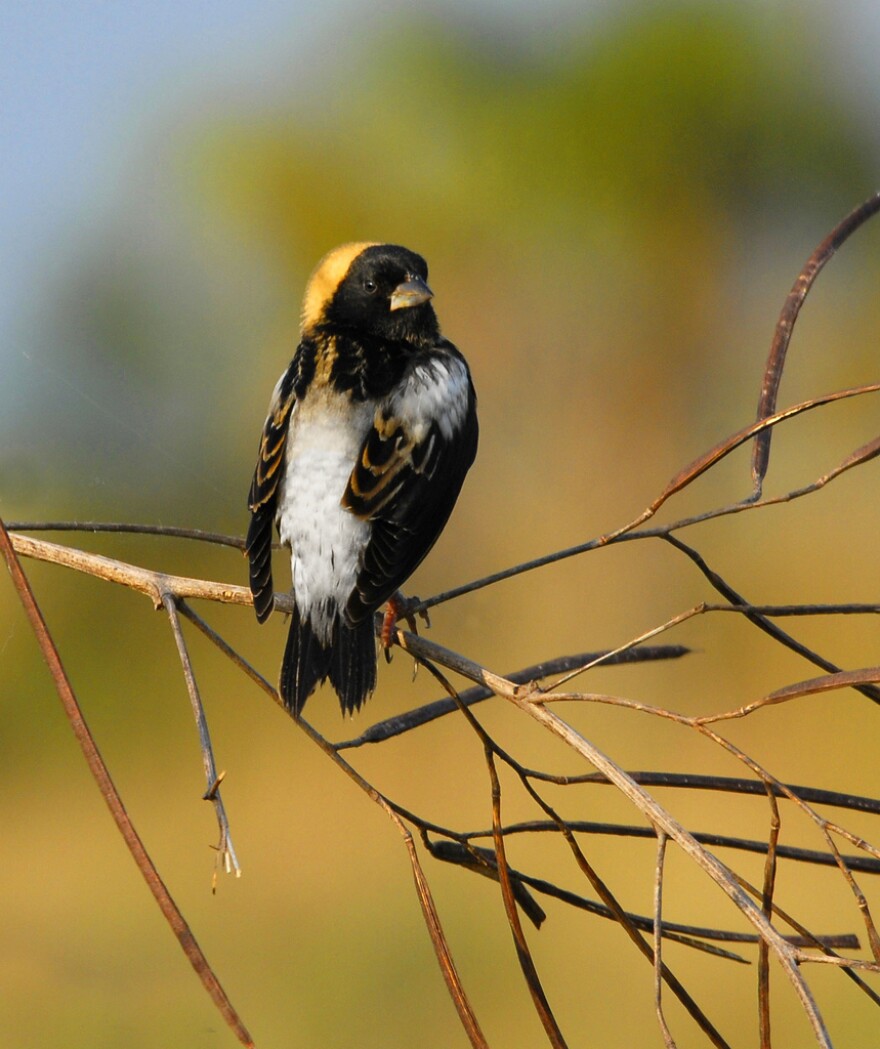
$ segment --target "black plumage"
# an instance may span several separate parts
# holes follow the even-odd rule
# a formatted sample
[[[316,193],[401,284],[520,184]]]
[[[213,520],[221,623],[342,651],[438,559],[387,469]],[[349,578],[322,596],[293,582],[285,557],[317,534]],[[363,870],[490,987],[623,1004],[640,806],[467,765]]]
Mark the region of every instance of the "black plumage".
[[[265,621],[272,608],[271,544],[273,521],[292,554],[294,606],[279,687],[286,705],[297,715],[316,686],[328,677],[345,712],[357,710],[376,686],[376,655],[373,622],[374,612],[398,590],[432,547],[450,515],[477,448],[476,396],[464,357],[440,333],[427,282],[427,267],[421,256],[396,245],[349,244],[326,255],[310,279],[304,299],[301,340],[292,361],[273,392],[248,501],[252,515],[247,537],[251,589],[258,620]]]

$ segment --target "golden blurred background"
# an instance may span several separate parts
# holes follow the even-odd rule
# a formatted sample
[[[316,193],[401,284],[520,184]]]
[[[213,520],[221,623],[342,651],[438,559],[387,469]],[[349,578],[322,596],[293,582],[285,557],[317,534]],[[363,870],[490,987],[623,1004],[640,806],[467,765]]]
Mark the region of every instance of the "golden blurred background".
[[[299,3],[98,5],[78,1],[64,6],[19,4],[6,21],[12,143],[0,170],[11,181],[1,219],[13,235],[2,327],[5,389],[0,392],[0,511],[6,520],[139,520],[242,535],[253,459],[270,389],[293,353],[303,284],[316,259],[339,241],[368,238],[402,243],[427,257],[442,329],[468,356],[480,399],[481,450],[448,529],[407,590],[424,596],[613,529],[634,517],[687,461],[753,419],[764,361],[780,305],[809,252],[844,214],[876,189],[880,119],[877,12],[859,4],[601,3],[331,5],[321,17]],[[243,878],[211,885],[215,829],[187,698],[168,622],[141,597],[56,567],[25,564],[92,729],[148,849],[260,1047],[446,1047],[466,1044],[423,927],[403,844],[391,824],[285,717],[193,631],[186,631],[211,725]],[[151,902],[89,778],[11,587],[0,588],[0,929],[0,1046],[105,1049],[234,1045]],[[534,572],[436,609],[429,637],[502,673],[565,652],[616,646],[714,594],[690,564],[661,543],[629,543]],[[807,500],[698,527],[683,535],[751,601],[877,601],[877,464],[867,464]],[[659,1046],[649,970],[615,927],[549,901],[544,929],[529,936],[550,1002],[572,1046]],[[744,623],[722,616],[699,618],[664,639],[696,650],[679,662],[598,671],[578,684],[691,713],[728,709],[817,672]],[[861,229],[821,277],[796,330],[780,404],[877,379],[879,224]],[[782,779],[877,796],[878,708],[857,693],[837,692],[768,711],[725,732]],[[521,1049],[545,1043],[521,979],[496,885],[425,859],[456,961],[491,1046]],[[490,793],[479,742],[453,716],[398,741],[352,752],[353,763],[380,789],[426,818],[462,829],[491,825]],[[686,732],[599,706],[560,712],[624,767],[740,775],[741,767]],[[799,419],[777,432],[767,490],[774,495],[811,481],[876,434],[876,403],[864,397]],[[732,1044],[757,1045],[753,966],[748,970],[668,946],[666,957]],[[139,537],[77,536],[66,541],[148,567],[244,584],[246,567],[238,552]],[[437,696],[437,686],[398,653],[365,713],[343,723],[329,691],[311,699],[306,716],[333,740]],[[860,931],[852,900],[836,875],[786,866],[780,878],[784,904],[824,932]],[[654,845],[590,839],[583,847],[627,907],[650,914]],[[690,828],[765,838],[767,803],[668,792],[661,797]],[[837,1047],[863,1047],[877,1014],[838,972],[809,973]],[[559,772],[584,771],[572,755],[497,702],[477,708],[487,727],[525,763]],[[782,624],[846,668],[876,664],[876,628],[863,617]],[[665,913],[674,920],[741,927],[723,897],[671,854]],[[197,608],[272,680],[285,638],[280,617],[259,629],[249,609]],[[741,451],[673,503],[665,521],[747,496],[749,456]],[[512,863],[587,894],[562,844],[513,842]],[[548,792],[568,817],[641,822],[607,787]],[[808,1044],[808,1032],[784,978],[774,972],[774,1022],[782,1045]],[[537,817],[509,775],[504,779],[506,820]],[[823,848],[804,820],[787,815],[785,842]],[[689,1019],[668,1005],[679,1046],[703,1045]],[[735,861],[760,880],[761,859]]]

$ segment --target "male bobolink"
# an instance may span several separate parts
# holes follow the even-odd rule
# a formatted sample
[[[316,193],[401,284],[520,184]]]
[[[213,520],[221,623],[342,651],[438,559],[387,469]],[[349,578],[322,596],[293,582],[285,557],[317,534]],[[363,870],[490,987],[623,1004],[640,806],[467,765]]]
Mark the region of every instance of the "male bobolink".
[[[256,616],[263,623],[272,609],[271,541],[273,520],[291,553],[294,607],[280,678],[280,691],[286,705],[298,717],[310,693],[328,676],[344,712],[355,712],[376,687],[374,612],[395,593],[431,549],[450,515],[477,448],[476,398],[467,364],[455,346],[441,336],[431,301],[424,258],[400,246],[370,243],[341,245],[323,258],[309,280],[303,301],[301,339],[292,361],[273,391],[248,501],[252,515],[246,544]]]

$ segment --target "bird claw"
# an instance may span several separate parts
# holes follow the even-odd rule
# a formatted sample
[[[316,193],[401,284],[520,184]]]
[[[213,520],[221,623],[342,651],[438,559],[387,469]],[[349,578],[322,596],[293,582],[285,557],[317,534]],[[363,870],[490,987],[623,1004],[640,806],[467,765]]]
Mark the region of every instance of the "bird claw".
[[[423,620],[426,626],[430,628],[430,620],[427,609],[416,609],[421,600],[416,597],[406,598],[400,591],[396,591],[387,601],[386,608],[380,633],[380,642],[387,663],[391,663],[391,653],[392,639],[399,619],[405,620],[411,632],[418,635],[418,628],[416,620],[416,615]]]

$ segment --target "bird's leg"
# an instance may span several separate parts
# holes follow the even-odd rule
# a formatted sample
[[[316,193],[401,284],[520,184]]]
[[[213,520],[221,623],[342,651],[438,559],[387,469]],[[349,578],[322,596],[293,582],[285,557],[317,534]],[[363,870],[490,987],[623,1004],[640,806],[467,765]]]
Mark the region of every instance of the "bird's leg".
[[[392,637],[395,631],[398,619],[403,618],[413,633],[418,634],[418,630],[415,617],[414,608],[421,603],[418,597],[406,598],[399,589],[387,600],[380,636],[380,643],[385,654],[386,663],[391,661],[391,651]],[[418,614],[429,628],[430,622],[427,609],[421,609]]]

